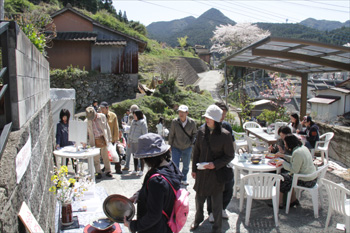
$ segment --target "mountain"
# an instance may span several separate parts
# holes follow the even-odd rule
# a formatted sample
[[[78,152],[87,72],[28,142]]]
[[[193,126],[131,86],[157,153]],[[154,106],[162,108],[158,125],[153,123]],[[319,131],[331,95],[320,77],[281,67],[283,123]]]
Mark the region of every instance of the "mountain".
[[[154,22],[147,26],[147,29],[149,38],[164,42],[173,47],[178,46],[177,38],[181,37],[188,36],[187,40],[188,44],[194,46],[195,44],[206,45],[208,49],[210,46],[210,39],[213,35],[213,31],[215,30],[216,26],[230,24],[234,25],[236,23],[224,15],[219,10],[212,8],[207,11],[197,18],[191,17],[165,22]]]
[[[343,27],[330,31],[322,31],[315,29],[299,24],[272,23],[255,23],[258,27],[265,30],[270,30],[271,36],[276,37],[290,38],[310,40],[326,43],[338,45],[344,45],[350,41],[350,27]]]
[[[309,18],[300,22],[300,24],[308,27],[316,29],[322,31],[329,31],[337,29],[343,27],[350,27],[350,20],[349,20],[344,23],[342,23],[338,21],[320,20],[317,20],[313,18]]]

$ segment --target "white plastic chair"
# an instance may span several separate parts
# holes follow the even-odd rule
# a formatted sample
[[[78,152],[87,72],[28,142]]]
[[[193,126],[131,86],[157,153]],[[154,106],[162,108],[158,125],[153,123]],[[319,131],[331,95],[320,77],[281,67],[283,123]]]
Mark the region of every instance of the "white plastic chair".
[[[297,199],[300,199],[301,192],[300,191],[304,190],[309,191],[312,197],[313,206],[314,212],[314,217],[317,218],[319,217],[318,199],[319,191],[322,185],[319,180],[324,177],[326,172],[327,172],[328,164],[318,168],[318,170],[311,174],[306,175],[300,174],[294,174],[293,177],[292,185],[291,189],[288,193],[286,207],[286,214],[290,213],[289,212],[291,198],[293,190],[294,189],[295,189],[297,197]],[[297,185],[299,178],[304,178],[313,177],[316,175],[317,178],[317,182],[314,187],[310,188],[305,187]],[[323,199],[322,197],[321,200]]]
[[[243,129],[245,130],[247,128],[262,128],[258,123],[254,122],[247,122],[243,124]]]
[[[279,199],[280,181],[285,179],[280,175],[268,173],[258,173],[256,174],[250,174],[243,177],[241,181],[240,188],[242,194],[240,198],[240,212],[242,212],[243,208],[244,193],[243,190],[245,190],[247,197],[247,202],[245,222],[246,225],[249,225],[250,212],[251,212],[252,199],[265,200],[272,199],[273,205],[275,224],[277,228],[278,224]]]
[[[328,149],[330,141],[333,138],[334,134],[333,132],[329,132],[320,136],[320,140],[316,142],[315,147],[315,148],[312,155],[314,156],[315,152],[321,152],[321,158],[323,164],[324,162],[324,158],[326,154],[326,160],[327,164],[329,162]]]
[[[331,216],[333,212],[334,211],[344,216],[345,220],[346,233],[350,230],[350,198],[349,200],[350,194],[350,190],[347,189],[341,185],[335,183],[326,179],[321,179],[322,184],[325,186],[328,195],[329,205],[326,223],[325,228],[325,230],[327,230],[330,220]]]
[[[266,143],[264,142],[257,141],[257,139],[254,139],[249,136],[246,136],[246,138],[248,145],[248,152],[254,154],[260,154],[268,151],[268,147]],[[253,143],[257,144],[255,145],[257,146],[253,146]]]
[[[235,153],[238,153],[239,151],[239,149],[244,148],[248,151],[248,143],[246,139],[246,133],[243,132],[239,133],[232,130],[233,134],[233,135],[235,138]]]

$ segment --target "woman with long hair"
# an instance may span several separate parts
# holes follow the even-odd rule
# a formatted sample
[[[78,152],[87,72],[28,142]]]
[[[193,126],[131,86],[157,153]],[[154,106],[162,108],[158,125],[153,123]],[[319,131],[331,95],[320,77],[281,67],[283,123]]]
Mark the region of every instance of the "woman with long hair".
[[[284,137],[285,148],[293,152],[291,157],[285,156],[286,161],[282,160],[278,161],[276,164],[277,167],[283,164],[283,168],[289,172],[280,174],[284,177],[284,181],[281,181],[280,192],[281,192],[280,197],[280,202],[284,201],[283,200],[283,193],[288,193],[291,188],[293,180],[293,174],[303,174],[305,175],[314,173],[316,171],[316,167],[313,163],[312,157],[307,147],[303,146],[302,142],[293,134],[290,134]],[[312,187],[316,184],[317,176],[313,177],[303,178],[298,179],[298,185],[306,187]],[[291,206],[299,205],[299,203],[295,196],[295,194],[293,191],[291,199]]]
[[[299,119],[299,115],[295,113],[293,114],[291,114],[290,117],[290,124],[292,129],[292,133],[296,133],[297,130],[302,130],[302,126]]]
[[[191,230],[195,230],[204,219],[203,208],[204,203],[207,197],[211,197],[212,211],[214,219],[214,223],[212,228],[212,232],[221,232],[222,224],[223,200],[223,194],[225,182],[218,179],[216,171],[225,166],[234,158],[234,152],[232,140],[232,137],[228,131],[221,126],[222,111],[217,105],[209,105],[204,116],[205,118],[206,124],[198,130],[197,138],[193,153],[192,170],[192,176],[195,180],[194,188],[196,192],[196,210],[195,219],[191,226]],[[197,167],[197,163],[202,163],[207,162],[207,165]]]
[[[131,124],[130,131],[127,144],[130,149],[130,153],[133,154],[136,152],[138,144],[138,140],[140,136],[145,134],[148,133],[148,130],[146,122],[144,118],[144,116],[141,110],[135,110],[133,113],[133,120]],[[136,174],[140,176],[144,175],[143,174],[144,166],[144,162],[142,159],[140,160],[141,166],[141,170],[138,172],[139,159],[135,158],[134,159],[134,170],[132,174]]]
[[[129,221],[124,217],[124,226],[128,227],[131,232],[150,233],[159,232],[170,233],[172,232],[167,223],[169,219],[165,216],[171,216],[175,200],[175,195],[172,187],[177,191],[180,187],[182,174],[176,166],[171,160],[170,146],[166,144],[160,135],[152,133],[148,133],[139,137],[137,151],[134,156],[136,158],[143,159],[149,168],[149,170],[145,176],[143,184],[140,190],[131,197],[130,200],[137,203],[137,220]]]

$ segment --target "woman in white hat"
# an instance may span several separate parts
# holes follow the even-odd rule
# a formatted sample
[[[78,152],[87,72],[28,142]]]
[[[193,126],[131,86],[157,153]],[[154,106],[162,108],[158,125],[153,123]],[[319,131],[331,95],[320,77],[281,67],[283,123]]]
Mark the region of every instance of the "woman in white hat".
[[[179,190],[182,177],[182,174],[176,166],[171,160],[170,146],[166,144],[160,135],[152,133],[148,133],[139,137],[137,151],[134,156],[135,158],[144,159],[145,163],[150,168],[145,176],[143,184],[141,188],[130,200],[137,203],[137,219],[130,222],[124,218],[124,224],[131,232],[150,233],[160,232],[168,233],[172,232],[167,223],[169,219],[161,212],[164,211],[169,216],[171,216],[175,199],[174,191],[168,182],[169,181],[175,190]],[[168,181],[158,175],[151,177],[155,174],[159,174],[165,177]]]
[[[219,182],[216,175],[216,170],[225,167],[234,157],[234,152],[232,140],[232,137],[229,132],[222,127],[220,122],[222,115],[222,111],[217,105],[209,105],[204,116],[206,121],[205,127],[201,127],[198,132],[196,143],[194,148],[192,166],[192,176],[195,180],[194,188],[196,192],[196,212],[195,219],[191,226],[191,230],[195,230],[204,219],[203,208],[204,203],[207,197],[211,197],[212,211],[214,218],[214,223],[212,228],[212,232],[221,232],[222,224],[222,213],[224,182]],[[204,163],[205,162],[208,164],[202,167],[195,164],[199,163]]]

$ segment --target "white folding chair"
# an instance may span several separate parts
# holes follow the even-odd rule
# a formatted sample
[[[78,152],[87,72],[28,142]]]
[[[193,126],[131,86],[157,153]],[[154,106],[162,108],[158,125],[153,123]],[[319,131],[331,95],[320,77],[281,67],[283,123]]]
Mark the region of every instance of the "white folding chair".
[[[329,132],[320,136],[320,140],[316,142],[315,147],[312,154],[314,157],[315,152],[321,152],[321,158],[323,164],[324,162],[324,158],[326,154],[326,160],[327,164],[329,162],[328,149],[330,141],[333,138],[334,134],[333,132]]]
[[[275,224],[277,228],[278,224],[279,199],[280,181],[284,178],[280,175],[268,173],[259,173],[255,174],[250,174],[243,177],[241,181],[240,188],[242,194],[240,198],[240,213],[243,209],[244,189],[247,195],[247,202],[245,222],[246,225],[249,225],[250,212],[251,212],[252,199],[265,200],[272,199],[273,205]]]
[[[327,230],[330,220],[331,216],[333,212],[334,211],[344,216],[345,220],[345,222],[346,232],[350,231],[350,190],[349,190],[342,186],[326,179],[322,178],[321,181],[322,183],[325,187],[328,195],[329,205],[326,223],[325,226],[325,231]]]
[[[326,172],[327,172],[328,164],[325,165],[321,167],[319,167],[317,171],[311,174],[306,175],[300,174],[294,174],[293,177],[292,185],[291,189],[288,193],[286,207],[286,214],[290,213],[289,212],[291,198],[293,190],[294,189],[295,189],[297,197],[297,199],[300,199],[301,193],[300,191],[304,190],[309,191],[312,197],[313,206],[314,212],[314,218],[318,218],[319,214],[318,201],[319,191],[322,185],[319,180],[324,177]],[[317,179],[317,182],[314,187],[310,188],[305,187],[297,185],[299,178],[304,178],[313,177],[316,175]]]

